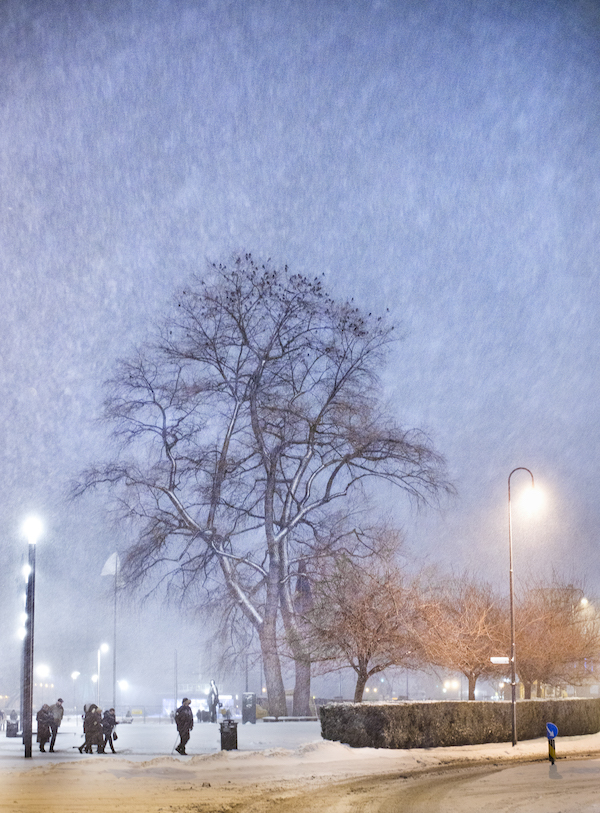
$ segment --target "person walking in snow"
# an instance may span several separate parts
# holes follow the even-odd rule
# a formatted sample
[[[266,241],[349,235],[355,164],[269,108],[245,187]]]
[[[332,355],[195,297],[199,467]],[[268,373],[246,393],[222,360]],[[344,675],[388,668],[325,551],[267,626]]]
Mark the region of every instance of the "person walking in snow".
[[[51,735],[49,751],[53,753],[58,731],[64,715],[63,698],[59,698],[49,709],[52,715],[52,720],[50,724]]]
[[[83,745],[78,748],[80,752],[92,753],[92,745],[97,745],[97,753],[103,753],[104,749],[103,742],[104,742],[101,711],[94,702],[86,708],[83,725],[83,729],[85,737],[85,741]]]
[[[102,725],[104,740],[103,744],[105,752],[107,744],[110,745],[112,753],[115,753],[115,749],[113,743],[113,738],[116,734],[113,735],[113,731],[117,723],[114,707],[105,711],[102,720]]]
[[[37,741],[39,744],[40,751],[45,753],[45,745],[50,739],[51,734],[50,727],[53,717],[48,704],[43,704],[43,705],[36,715],[37,725]]]
[[[192,710],[190,707],[191,700],[183,697],[182,704],[177,710],[175,716],[175,721],[180,738],[180,742],[176,749],[181,755],[186,755],[185,747],[190,737],[190,733],[194,725],[194,718]]]

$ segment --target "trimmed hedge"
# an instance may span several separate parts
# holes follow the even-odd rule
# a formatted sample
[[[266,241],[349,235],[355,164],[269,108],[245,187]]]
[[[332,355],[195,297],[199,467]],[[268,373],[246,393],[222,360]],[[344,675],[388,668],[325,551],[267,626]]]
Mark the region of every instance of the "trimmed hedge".
[[[324,739],[337,741],[356,747],[394,748],[399,749],[478,744],[496,742],[508,742],[512,740],[511,703],[506,701],[433,701],[427,702],[383,703],[330,703],[320,708],[321,731]],[[520,741],[546,736],[546,722],[553,722],[558,728],[559,736],[573,736],[600,732],[600,699],[582,699],[569,698],[557,700],[526,700],[517,702],[517,737]]]

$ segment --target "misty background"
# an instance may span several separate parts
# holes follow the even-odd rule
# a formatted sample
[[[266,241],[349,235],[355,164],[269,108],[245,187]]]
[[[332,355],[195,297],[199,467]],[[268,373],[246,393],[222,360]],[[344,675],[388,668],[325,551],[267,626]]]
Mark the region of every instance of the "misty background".
[[[46,528],[37,546],[35,662],[49,664],[57,696],[91,700],[98,646],[112,641],[111,578],[99,576],[108,556],[131,541],[110,522],[102,493],[68,502],[68,486],[84,467],[102,458],[108,435],[98,420],[106,377],[169,307],[173,291],[210,260],[227,259],[233,250],[247,251],[308,275],[322,274],[333,294],[371,312],[389,311],[405,336],[392,353],[385,377],[386,394],[400,422],[425,429],[446,459],[458,493],[438,510],[414,512],[401,496],[381,493],[381,503],[404,529],[407,552],[448,569],[469,568],[508,590],[507,477],[516,466],[530,467],[545,498],[535,517],[514,511],[515,578],[556,572],[585,583],[591,597],[600,595],[598,464],[600,441],[598,358],[600,223],[600,4],[591,0],[497,0],[331,0],[159,1],[4,0],[0,6],[0,420],[1,442],[0,695],[18,688],[21,645],[17,636],[27,547],[20,526],[34,512]],[[139,595],[119,602],[117,677],[132,686],[121,702],[142,703],[173,690],[175,649],[181,682],[219,677],[222,691],[243,691],[243,674],[215,675],[217,651],[203,651],[208,633],[202,617]],[[103,681],[111,675],[111,655],[103,656]],[[512,477],[513,497],[528,481]],[[69,677],[73,669],[82,672],[76,687]],[[249,689],[259,690],[256,669]]]

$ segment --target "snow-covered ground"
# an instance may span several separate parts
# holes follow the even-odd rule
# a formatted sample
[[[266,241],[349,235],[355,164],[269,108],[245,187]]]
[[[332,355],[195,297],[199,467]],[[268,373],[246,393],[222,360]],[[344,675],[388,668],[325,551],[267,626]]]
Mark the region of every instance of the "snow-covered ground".
[[[106,756],[113,758],[125,758],[130,762],[143,762],[157,757],[172,756],[177,760],[183,759],[173,750],[178,741],[176,726],[166,719],[147,718],[146,722],[138,718],[131,724],[118,724],[117,729],[118,739],[115,743],[116,755],[107,752]],[[250,752],[293,751],[309,743],[322,742],[319,722],[298,722],[264,723],[260,721],[255,724],[237,724],[238,752]],[[34,727],[32,758],[25,760],[21,738],[6,738],[4,732],[0,732],[0,770],[25,762],[31,766],[44,764],[51,760],[55,762],[78,762],[97,758],[101,759],[103,755],[79,754],[78,747],[83,743],[82,718],[65,717],[58,734],[55,753],[41,753],[35,739],[35,722]],[[195,723],[187,749],[189,756],[213,755],[221,751],[220,726],[216,723]]]
[[[278,793],[287,798],[329,785],[368,776],[391,774],[407,776],[417,772],[439,770],[442,766],[479,764],[493,766],[505,763],[547,759],[548,747],[546,738],[520,743],[514,748],[509,743],[445,748],[401,750],[354,749],[342,744],[321,740],[319,722],[287,722],[238,725],[238,751],[221,751],[218,724],[195,724],[188,747],[189,756],[181,757],[172,751],[177,739],[175,726],[169,722],[139,721],[118,727],[117,754],[81,755],[76,747],[82,742],[81,721],[70,718],[60,728],[55,754],[41,754],[34,743],[33,758],[25,759],[21,740],[0,736],[0,810],[31,813],[39,810],[83,813],[104,808],[110,803],[121,811],[146,810],[210,810],[229,809],[250,810],[262,810],[261,803]],[[600,734],[556,740],[558,758],[600,754]],[[226,796],[228,807],[219,807]],[[182,795],[186,795],[186,806],[182,806]]]

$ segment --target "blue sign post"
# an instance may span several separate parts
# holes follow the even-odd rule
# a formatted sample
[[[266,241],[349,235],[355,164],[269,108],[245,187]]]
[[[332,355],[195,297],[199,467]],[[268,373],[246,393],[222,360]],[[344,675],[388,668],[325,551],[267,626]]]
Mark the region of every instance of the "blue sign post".
[[[549,759],[552,765],[554,765],[556,756],[555,747],[555,739],[558,734],[558,730],[557,726],[552,723],[546,723],[546,731],[548,739],[549,749]]]

